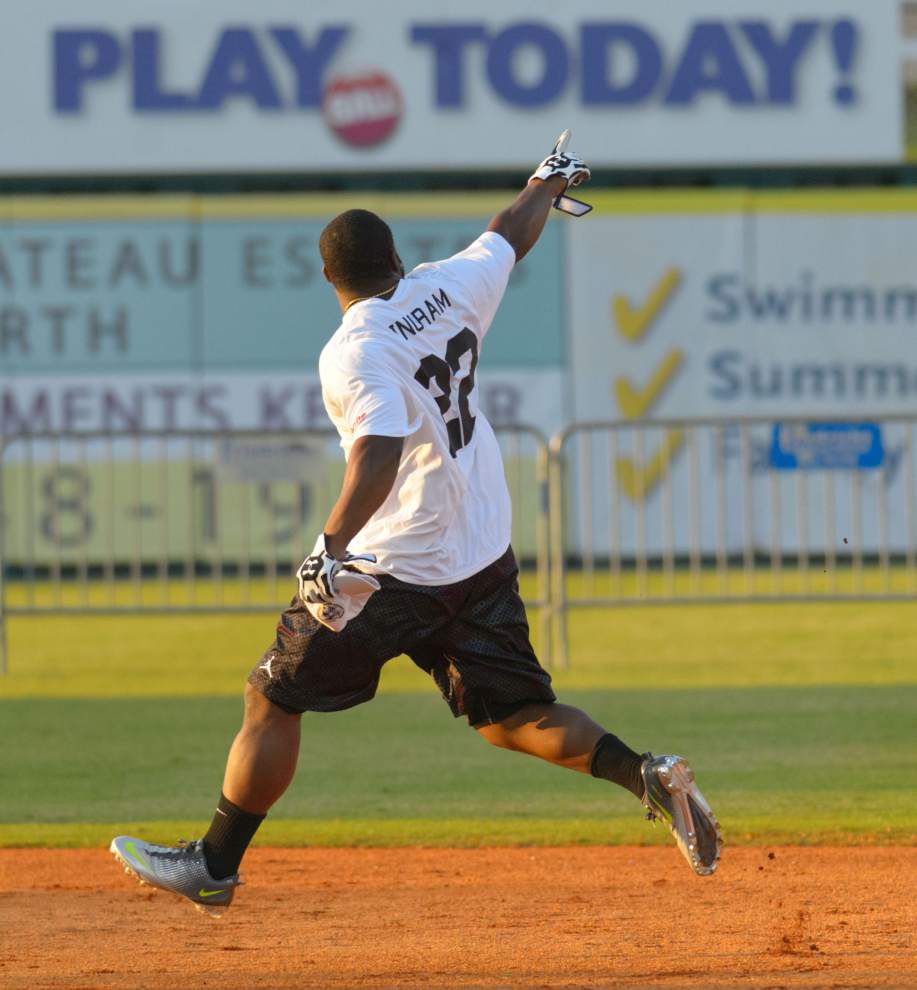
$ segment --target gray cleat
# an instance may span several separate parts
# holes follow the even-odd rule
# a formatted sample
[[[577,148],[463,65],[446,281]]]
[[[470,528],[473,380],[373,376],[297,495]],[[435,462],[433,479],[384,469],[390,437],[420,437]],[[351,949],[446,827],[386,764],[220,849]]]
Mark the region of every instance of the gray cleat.
[[[217,881],[210,875],[204,853],[202,840],[181,843],[176,847],[154,845],[130,836],[118,836],[111,841],[110,851],[128,874],[133,875],[140,883],[171,892],[190,900],[197,909],[214,917],[220,917],[232,901],[235,889],[241,882],[237,874]]]
[[[672,755],[654,757],[646,753],[641,768],[645,791],[643,803],[649,812],[648,819],[662,819],[676,839],[678,847],[696,874],[703,876],[710,875],[715,871],[721,852],[723,841],[719,825],[709,805],[694,782],[694,772],[683,757]]]

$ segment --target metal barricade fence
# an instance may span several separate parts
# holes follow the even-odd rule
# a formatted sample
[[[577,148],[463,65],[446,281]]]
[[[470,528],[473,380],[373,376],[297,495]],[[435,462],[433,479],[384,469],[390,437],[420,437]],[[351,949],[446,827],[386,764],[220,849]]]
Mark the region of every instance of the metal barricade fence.
[[[541,653],[546,663],[567,664],[567,615],[570,608],[643,604],[834,599],[912,599],[917,596],[916,416],[897,416],[847,424],[807,418],[776,423],[771,419],[575,423],[547,442],[538,430],[520,426],[498,430],[514,509],[513,541],[517,555],[534,570],[525,604],[538,610]],[[292,569],[309,549],[339,491],[344,466],[334,432],[197,431],[20,435],[0,440],[0,673],[6,669],[6,616],[69,614],[275,611],[292,591]]]
[[[567,617],[569,608],[666,603],[811,600],[906,599],[917,597],[917,489],[915,485],[915,416],[907,415],[844,423],[826,419],[765,419],[595,422],[573,424],[551,440],[550,512],[552,527],[551,591],[554,662],[561,667],[568,663]]]
[[[6,618],[11,616],[104,614],[277,611],[294,592],[293,569],[311,548],[339,492],[345,466],[334,431],[224,431],[192,430],[130,433],[31,434],[0,438],[0,674],[6,671]],[[535,429],[520,426],[497,430],[514,507],[513,543],[526,573],[526,605],[539,610],[542,652],[549,650],[547,472],[547,439]]]

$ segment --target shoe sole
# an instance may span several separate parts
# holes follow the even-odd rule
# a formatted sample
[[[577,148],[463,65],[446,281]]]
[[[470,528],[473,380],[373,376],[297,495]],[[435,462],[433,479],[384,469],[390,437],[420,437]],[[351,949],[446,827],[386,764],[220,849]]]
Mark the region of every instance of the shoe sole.
[[[695,783],[695,772],[682,758],[668,766],[659,767],[657,774],[659,781],[671,796],[676,814],[672,824],[679,847],[695,873],[701,876],[708,876],[714,873],[720,858],[723,841],[721,830],[718,821]],[[715,835],[715,855],[711,864],[705,864],[700,860],[695,819],[692,803],[708,822]],[[679,817],[683,826],[683,830],[676,828]]]
[[[212,918],[216,919],[221,918],[228,906],[201,904],[169,888],[157,885],[142,877],[118,851],[113,840],[109,849],[115,860],[123,869],[126,874],[136,880],[141,887],[148,887],[154,893],[159,890],[171,894],[181,901],[191,903],[196,910]]]

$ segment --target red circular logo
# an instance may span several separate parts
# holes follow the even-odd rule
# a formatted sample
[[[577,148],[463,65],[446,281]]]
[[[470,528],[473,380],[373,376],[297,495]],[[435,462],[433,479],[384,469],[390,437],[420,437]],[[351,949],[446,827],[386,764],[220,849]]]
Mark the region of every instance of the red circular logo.
[[[376,71],[356,76],[339,77],[330,81],[324,92],[322,107],[323,116],[330,127],[341,140],[355,147],[370,147],[383,141],[394,131],[402,115],[403,109],[401,93],[391,78],[380,71]]]

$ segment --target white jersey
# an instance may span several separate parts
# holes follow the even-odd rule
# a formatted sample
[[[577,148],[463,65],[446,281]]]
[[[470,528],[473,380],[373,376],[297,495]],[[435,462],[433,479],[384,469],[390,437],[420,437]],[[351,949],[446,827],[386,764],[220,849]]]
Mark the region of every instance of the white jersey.
[[[516,258],[513,248],[500,235],[488,231],[462,252],[444,261],[420,265],[402,279],[391,298],[361,301],[350,308],[320,356],[319,368],[325,406],[339,434],[346,457],[357,438],[370,435],[406,438],[396,480],[388,498],[350,545],[349,551],[375,553],[378,563],[365,569],[417,584],[447,585],[469,577],[501,557],[510,543],[511,509],[499,447],[491,427],[479,409],[476,370],[482,343],[506,288]]]

